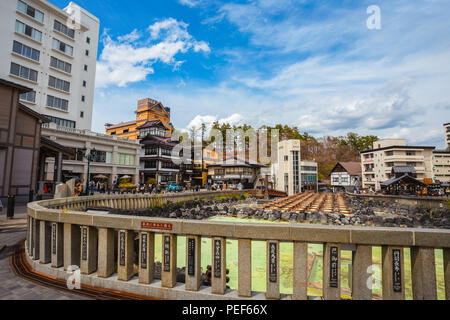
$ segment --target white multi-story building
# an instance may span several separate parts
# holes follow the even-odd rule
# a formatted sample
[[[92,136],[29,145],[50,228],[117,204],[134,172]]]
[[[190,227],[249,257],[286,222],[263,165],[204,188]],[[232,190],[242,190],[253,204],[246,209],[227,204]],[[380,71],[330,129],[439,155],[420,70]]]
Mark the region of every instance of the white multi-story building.
[[[300,140],[291,139],[279,142],[277,147],[278,157],[277,163],[273,163],[271,169],[276,190],[283,191],[290,195],[298,193],[305,190],[317,190],[317,163],[313,161],[301,161]]]
[[[445,123],[447,124],[444,124],[445,143],[447,149],[450,148],[450,123]]]
[[[392,171],[393,167],[414,167],[416,179],[426,182],[432,182],[433,175],[432,160],[432,153],[435,147],[423,146],[407,146],[405,139],[385,139],[374,142],[372,149],[366,150],[361,152],[361,161],[363,181],[363,188],[369,188],[377,191],[381,189],[380,183],[384,182],[392,177]]]
[[[0,77],[21,84],[34,90],[21,96],[21,103],[46,116],[52,121],[62,126],[80,129],[91,129],[99,32],[99,19],[72,2],[66,8],[61,9],[44,0],[1,0],[0,5],[0,32],[2,43],[0,50]]]

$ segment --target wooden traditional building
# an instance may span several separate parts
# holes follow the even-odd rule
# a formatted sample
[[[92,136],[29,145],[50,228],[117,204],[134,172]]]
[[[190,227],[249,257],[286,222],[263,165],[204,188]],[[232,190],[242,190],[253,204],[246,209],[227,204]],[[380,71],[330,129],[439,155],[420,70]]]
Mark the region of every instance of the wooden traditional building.
[[[117,124],[105,124],[107,134],[116,136],[120,138],[126,138],[134,140],[138,139],[140,132],[138,127],[144,125],[149,121],[160,121],[164,127],[164,137],[170,137],[173,131],[173,126],[170,119],[170,108],[164,107],[161,102],[148,98],[137,101],[138,103],[137,110],[135,111],[136,115],[136,120],[134,120]]]
[[[192,164],[178,164],[181,160],[182,154],[173,155],[172,151],[178,142],[171,141],[171,138],[165,137],[165,126],[160,120],[155,121],[148,121],[144,124],[138,127],[139,135],[138,137],[142,146],[140,158],[140,169],[141,183],[155,183],[165,185],[171,182],[175,182],[179,184],[186,184],[190,183],[192,172]]]
[[[0,198],[5,199],[8,195],[27,196],[31,190],[35,191],[37,184],[39,154],[41,135],[41,127],[42,123],[49,122],[47,118],[31,109],[23,105],[19,101],[19,95],[33,91],[31,89],[15,83],[0,79]]]

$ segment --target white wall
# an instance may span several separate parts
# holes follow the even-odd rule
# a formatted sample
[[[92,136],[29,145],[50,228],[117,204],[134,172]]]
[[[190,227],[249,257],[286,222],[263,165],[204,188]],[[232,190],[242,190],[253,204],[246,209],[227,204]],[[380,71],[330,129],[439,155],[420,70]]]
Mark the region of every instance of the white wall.
[[[54,20],[65,23],[68,17],[64,11],[43,0],[22,0],[28,4],[44,13],[44,23],[42,24],[32,18],[17,12],[17,0],[1,0],[0,5],[0,25],[2,44],[0,48],[0,78],[26,86],[36,91],[36,103],[22,102],[39,113],[77,122],[76,127],[82,129],[91,129],[95,81],[96,61],[97,57],[99,34],[99,20],[81,8],[81,20],[84,27],[80,30],[76,30],[74,40],[58,32],[53,30]],[[10,71],[11,61],[38,71],[38,84],[11,76]],[[40,51],[40,59],[38,63],[26,58],[11,54],[14,40]],[[15,23],[16,19],[42,32],[42,39],[41,43],[15,33]],[[52,89],[48,87],[48,81],[49,75],[70,82],[70,90],[69,94]],[[50,68],[50,56],[52,56],[72,64],[72,73],[68,75]],[[68,112],[47,107],[47,94],[70,101],[69,102]],[[73,58],[53,50],[52,45],[53,37],[73,47]],[[66,9],[79,7],[71,2]],[[84,64],[88,65],[88,72],[84,71]],[[87,87],[82,86],[83,80],[87,81]],[[85,102],[81,101],[81,95],[85,95]],[[79,117],[81,111],[85,112],[83,118]],[[86,37],[90,37],[90,45],[86,41]],[[89,50],[89,56],[85,56],[85,50]]]

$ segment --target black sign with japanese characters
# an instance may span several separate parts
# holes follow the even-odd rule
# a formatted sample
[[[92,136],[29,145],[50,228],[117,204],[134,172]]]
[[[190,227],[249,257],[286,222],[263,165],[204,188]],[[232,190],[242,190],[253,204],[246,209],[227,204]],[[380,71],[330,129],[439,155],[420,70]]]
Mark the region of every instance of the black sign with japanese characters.
[[[52,225],[52,254],[56,254],[56,248],[57,234],[56,236],[57,225],[58,224],[54,223]]]
[[[190,276],[194,276],[195,274],[195,239],[193,238],[189,238],[188,241],[188,275]]]
[[[220,278],[221,276],[221,250],[222,252],[221,244],[221,240],[214,240],[214,277],[216,278]]]
[[[278,243],[272,242],[270,243],[269,244],[269,281],[275,283],[277,282],[277,244]]]
[[[401,292],[402,290],[401,266],[401,253],[399,249],[394,249],[393,252],[393,288],[394,292]]]
[[[333,247],[330,247],[330,284],[329,282],[330,287],[336,288],[338,287],[339,277],[338,271],[339,257],[339,251],[338,253],[339,248],[335,246],[331,246]]]
[[[141,267],[142,269],[146,269],[147,267],[147,233],[142,233],[141,236]]]
[[[125,241],[126,235],[124,231],[120,231],[119,234],[119,262],[120,266],[125,266]]]
[[[82,229],[82,260],[86,261],[87,259],[87,229],[88,228],[84,227]]]
[[[164,260],[164,271],[166,272],[170,272],[170,236],[164,236],[164,254],[163,252]]]

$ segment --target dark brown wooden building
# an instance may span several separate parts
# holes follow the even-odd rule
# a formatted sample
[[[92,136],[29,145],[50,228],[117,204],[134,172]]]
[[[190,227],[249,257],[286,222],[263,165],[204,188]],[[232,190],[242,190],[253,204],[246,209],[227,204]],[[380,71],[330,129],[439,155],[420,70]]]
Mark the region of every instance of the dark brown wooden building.
[[[41,124],[45,122],[50,122],[44,116],[21,104],[19,100],[19,95],[33,90],[15,83],[0,79],[0,197],[5,205],[5,199],[9,195],[24,196],[28,196],[30,190],[35,190],[37,183],[37,178],[41,132]]]

